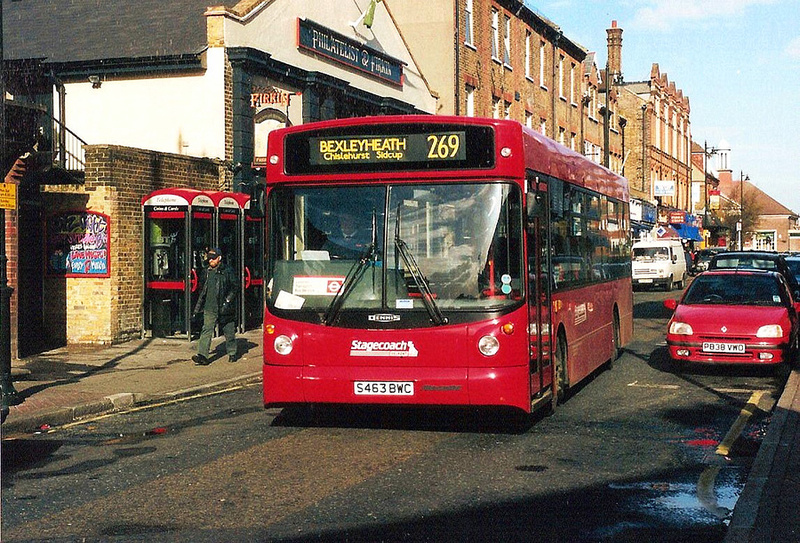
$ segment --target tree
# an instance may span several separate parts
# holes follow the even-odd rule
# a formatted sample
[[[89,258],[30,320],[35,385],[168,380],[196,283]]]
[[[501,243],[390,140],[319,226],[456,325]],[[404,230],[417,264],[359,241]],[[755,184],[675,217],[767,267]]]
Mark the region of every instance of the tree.
[[[731,241],[736,242],[737,223],[741,220],[742,224],[742,237],[744,242],[756,229],[759,223],[762,210],[757,197],[758,189],[749,184],[745,183],[743,187],[736,185],[736,194],[726,195],[723,199],[719,214],[721,222],[731,233]]]

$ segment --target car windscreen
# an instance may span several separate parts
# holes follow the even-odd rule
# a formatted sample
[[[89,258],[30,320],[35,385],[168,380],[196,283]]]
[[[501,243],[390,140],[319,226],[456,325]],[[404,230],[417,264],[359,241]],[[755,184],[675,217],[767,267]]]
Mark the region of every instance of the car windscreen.
[[[634,247],[632,254],[634,261],[647,261],[660,260],[664,261],[669,260],[669,249],[666,247],[660,246],[662,247]]]
[[[746,256],[738,256],[724,257],[713,259],[712,268],[721,269],[750,269],[777,270],[778,266],[776,260]]]
[[[786,293],[776,278],[772,275],[736,274],[721,274],[719,275],[701,275],[696,278],[687,290],[681,303],[689,305],[700,304],[777,306],[786,305]]]
[[[791,272],[799,283],[800,281],[800,258],[791,257],[785,259],[786,262]]]

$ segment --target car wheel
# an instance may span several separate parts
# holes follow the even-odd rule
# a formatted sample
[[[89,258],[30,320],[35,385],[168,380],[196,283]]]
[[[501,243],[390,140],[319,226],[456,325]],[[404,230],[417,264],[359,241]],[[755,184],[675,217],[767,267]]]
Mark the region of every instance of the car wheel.
[[[664,289],[666,292],[670,292],[673,288],[674,284],[674,277],[672,274],[665,283]]]

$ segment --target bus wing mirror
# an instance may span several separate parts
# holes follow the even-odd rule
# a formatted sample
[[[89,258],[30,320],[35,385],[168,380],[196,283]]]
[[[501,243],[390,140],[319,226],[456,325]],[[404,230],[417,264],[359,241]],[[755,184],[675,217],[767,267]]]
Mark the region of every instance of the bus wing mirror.
[[[262,218],[266,216],[266,185],[256,182],[249,186],[250,192],[250,215],[256,218]]]

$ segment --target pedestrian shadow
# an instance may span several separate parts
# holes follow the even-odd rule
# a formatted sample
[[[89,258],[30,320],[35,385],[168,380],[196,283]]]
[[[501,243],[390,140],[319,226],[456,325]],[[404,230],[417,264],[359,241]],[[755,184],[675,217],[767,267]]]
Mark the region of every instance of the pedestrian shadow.
[[[241,358],[248,354],[253,348],[258,347],[258,345],[246,338],[236,337],[237,345],[237,358]],[[227,356],[227,354],[224,340],[210,351],[211,360],[214,361]]]

